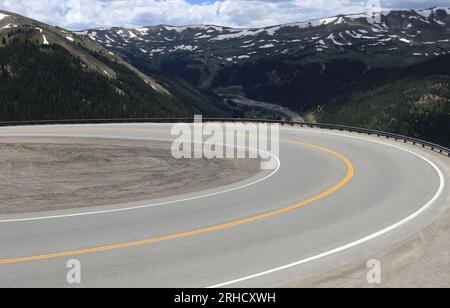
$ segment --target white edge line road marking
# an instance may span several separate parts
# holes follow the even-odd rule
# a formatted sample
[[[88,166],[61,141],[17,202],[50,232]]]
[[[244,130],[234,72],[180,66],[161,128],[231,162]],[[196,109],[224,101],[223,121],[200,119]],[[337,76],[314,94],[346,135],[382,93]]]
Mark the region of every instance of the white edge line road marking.
[[[413,220],[419,216],[434,204],[440,198],[445,186],[445,179],[441,170],[430,160],[419,154],[399,146],[394,145],[383,142],[360,137],[346,135],[329,132],[317,131],[309,131],[309,133],[315,133],[332,135],[361,140],[368,142],[377,143],[407,152],[425,161],[433,167],[439,176],[440,181],[440,185],[438,190],[434,197],[425,205],[417,211],[404,219],[389,227],[361,239],[339,247],[335,249],[327,251],[321,254],[314,256],[292,263],[259,273],[208,287],[211,288],[219,288],[269,275],[278,272],[333,255],[358,246],[389,233],[397,229]],[[128,210],[159,205],[157,204],[152,205],[98,212],[94,212],[66,215],[33,218],[5,221],[0,221],[0,223],[5,222],[18,221],[37,220],[88,215],[100,214],[104,213],[124,211]],[[120,139],[131,139],[121,135],[117,138],[113,136],[101,136],[100,138]],[[272,174],[264,178],[259,180],[259,182],[266,179],[276,173],[281,166],[280,158],[275,157],[279,163],[278,169]],[[205,196],[190,198],[183,200],[178,200],[168,203],[173,203],[207,197]],[[132,138],[136,140],[156,140],[158,139],[138,138]],[[45,137],[64,137],[64,135],[53,135],[43,136]],[[98,138],[97,136],[78,136],[76,137]],[[283,130],[300,131],[296,129],[285,129]],[[254,184],[250,183],[242,187],[247,187]],[[211,195],[223,194],[225,192],[220,192]],[[240,189],[239,187],[228,191]],[[41,136],[43,135],[29,135],[32,136]],[[22,135],[12,135],[13,137]]]
[[[170,201],[138,206],[121,208],[108,210],[77,213],[71,214],[35,217],[12,219],[0,220],[0,224],[32,221],[56,219],[105,214],[136,210],[141,209],[172,204],[201,199],[216,196],[243,189],[260,183],[268,179],[277,173],[281,167],[281,160],[276,156],[269,152],[259,151],[269,155],[277,161],[277,168],[272,172],[266,176],[253,182],[237,187],[217,192],[204,195],[181,199]],[[40,137],[44,138],[55,137],[68,137],[104,139],[136,140],[149,141],[172,141],[171,139],[157,138],[133,137],[119,136],[89,135],[61,134],[0,134],[0,137]],[[249,148],[250,151],[255,151],[257,150]]]
[[[311,133],[318,133],[329,134],[344,137],[353,138],[381,144],[402,150],[422,159],[432,166],[439,176],[440,182],[439,189],[432,199],[425,205],[417,211],[404,219],[382,230],[361,239],[317,255],[275,268],[259,273],[211,286],[207,288],[220,288],[229,286],[238,283],[254,279],[292,268],[304,264],[336,254],[355,247],[387,234],[397,229],[410,222],[419,216],[434,204],[440,198],[445,186],[445,179],[443,173],[435,164],[425,157],[419,154],[405,148],[379,141],[364,138],[333,133],[311,131]]]

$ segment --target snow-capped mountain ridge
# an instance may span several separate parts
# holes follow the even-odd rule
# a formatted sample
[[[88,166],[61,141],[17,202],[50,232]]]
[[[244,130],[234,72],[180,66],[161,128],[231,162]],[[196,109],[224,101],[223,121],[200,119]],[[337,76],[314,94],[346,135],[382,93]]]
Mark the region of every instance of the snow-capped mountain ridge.
[[[178,52],[191,53],[191,56],[200,55],[224,63],[248,61],[257,57],[283,54],[298,55],[306,52],[327,53],[340,52],[344,49],[365,53],[370,49],[381,48],[386,52],[395,53],[399,51],[403,54],[405,46],[411,49],[409,56],[427,56],[448,53],[450,49],[446,41],[450,36],[450,8],[438,7],[424,10],[399,10],[384,11],[380,13],[381,23],[371,23],[368,13],[343,15],[320,19],[261,28],[248,29],[223,27],[214,25],[195,25],[178,27],[165,25],[141,27],[133,29],[115,27],[108,29],[97,29],[87,30],[85,34],[111,50],[118,52],[136,50],[152,60]]]
[[[281,27],[298,26],[296,25],[317,26],[324,25],[335,22],[340,20],[342,23],[342,18],[354,19],[367,18],[370,16],[371,12],[363,12],[365,13],[343,14],[324,18],[316,19],[312,19],[304,21],[281,24],[263,27],[261,28],[239,28],[209,24],[197,24],[178,26],[174,26],[169,24],[165,24],[144,26],[137,28],[109,27],[101,27],[89,29],[82,31],[74,31],[77,33],[84,33],[87,31],[93,31],[97,30],[104,31],[115,29],[124,29],[134,31],[143,32],[140,30],[148,30],[157,27],[164,27],[170,31],[172,30],[180,33],[188,29],[204,30],[215,29],[218,31],[223,31],[225,30],[237,32],[245,31],[249,31],[261,29],[271,29]],[[450,8],[444,7],[433,7],[428,9],[414,10],[383,10],[378,13],[381,15],[386,16],[393,12],[414,12],[422,16],[427,18],[432,14],[440,10],[444,11],[448,14],[450,14]]]

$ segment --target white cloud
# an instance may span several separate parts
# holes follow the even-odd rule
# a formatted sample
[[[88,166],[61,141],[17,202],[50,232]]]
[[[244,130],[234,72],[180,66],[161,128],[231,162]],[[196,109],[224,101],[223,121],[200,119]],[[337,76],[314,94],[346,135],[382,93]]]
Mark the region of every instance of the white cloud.
[[[237,27],[258,27],[325,17],[343,13],[352,13],[366,11],[366,1],[356,0],[206,0],[202,2],[192,3],[187,0],[0,0],[0,8],[18,13],[53,24],[72,29],[77,29],[89,27],[116,26],[136,26],[162,24],[180,25],[193,24],[213,24]],[[384,7],[429,7],[435,5],[445,5],[449,1],[387,0],[381,2]]]

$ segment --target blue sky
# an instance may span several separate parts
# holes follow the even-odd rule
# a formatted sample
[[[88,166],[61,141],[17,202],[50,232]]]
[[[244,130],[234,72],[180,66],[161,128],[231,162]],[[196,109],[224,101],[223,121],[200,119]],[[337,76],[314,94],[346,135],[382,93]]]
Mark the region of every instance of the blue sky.
[[[71,29],[78,30],[93,27],[122,26],[132,27],[161,24],[180,25],[205,24],[211,24],[236,27],[259,27],[333,16],[338,14],[353,13],[359,13],[367,11],[367,1],[380,1],[378,0],[0,0],[0,9],[11,11],[52,24]],[[450,7],[449,0],[380,0],[381,7],[388,9],[399,8],[411,8],[415,9],[436,6]]]

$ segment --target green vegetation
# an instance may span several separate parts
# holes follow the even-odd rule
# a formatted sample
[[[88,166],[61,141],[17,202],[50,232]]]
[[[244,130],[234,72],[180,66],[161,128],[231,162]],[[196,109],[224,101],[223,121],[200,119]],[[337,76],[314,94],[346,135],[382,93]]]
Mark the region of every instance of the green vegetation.
[[[305,122],[311,123],[315,123],[317,122],[316,115],[314,112],[308,112],[304,114],[302,114],[302,118],[303,118]]]
[[[450,56],[443,56],[396,72],[389,71],[385,79],[381,78],[382,81],[362,83],[344,94],[334,99],[330,100],[326,112],[320,115],[319,120],[323,122],[343,124],[382,130],[411,136],[435,142],[450,147]]]
[[[102,118],[121,117],[123,104],[128,105],[128,116],[165,116],[171,114],[185,114],[187,110],[178,110],[168,97],[158,95],[136,76],[122,70],[117,80],[111,80],[97,73],[85,69],[77,59],[71,56],[59,46],[41,47],[29,42],[13,42],[0,49],[0,117],[2,121],[23,120],[54,119],[87,118]]]
[[[231,111],[221,102],[223,101],[210,91],[205,91],[195,87],[190,83],[188,78],[181,77],[175,74],[167,73],[155,68],[149,60],[133,54],[125,55],[126,60],[144,73],[154,77],[163,85],[171,91],[174,95],[179,98],[180,103],[196,110],[198,114],[202,114],[207,116],[218,117],[222,116],[227,117],[231,115]],[[181,66],[178,67],[181,71]]]
[[[61,119],[104,118],[123,118],[123,109],[126,105],[126,117],[173,117],[190,116],[196,113],[218,113],[219,109],[205,101],[197,102],[192,94],[182,87],[170,88],[172,96],[155,91],[133,72],[124,66],[97,55],[105,63],[117,73],[117,79],[110,79],[89,69],[78,59],[58,45],[40,46],[32,42],[15,40],[0,48],[0,121],[7,121]]]

